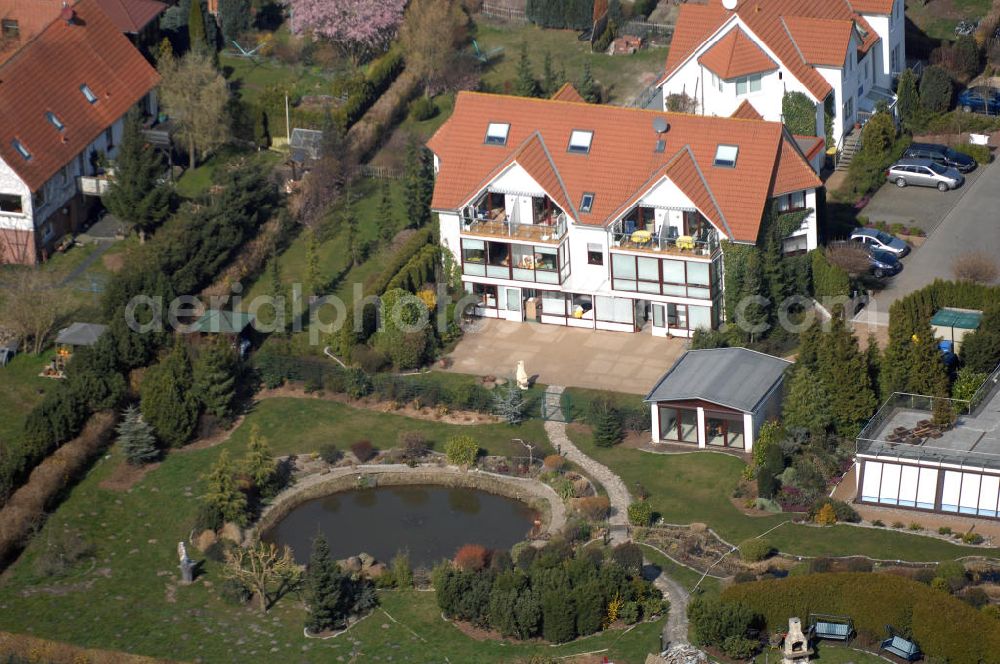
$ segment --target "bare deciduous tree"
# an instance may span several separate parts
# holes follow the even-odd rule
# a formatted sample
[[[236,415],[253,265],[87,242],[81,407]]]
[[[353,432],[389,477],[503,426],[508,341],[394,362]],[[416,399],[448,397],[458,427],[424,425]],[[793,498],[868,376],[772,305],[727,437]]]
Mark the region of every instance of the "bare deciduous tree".
[[[229,96],[227,83],[206,55],[198,51],[191,51],[178,62],[166,61],[160,67],[162,79],[161,90],[162,103],[176,125],[177,136],[187,144],[189,155],[189,166],[194,168],[199,153],[203,156],[209,151],[223,144],[228,138],[228,126],[225,109]]]
[[[853,277],[869,272],[871,265],[867,250],[859,245],[853,244],[839,244],[828,247],[826,251],[826,256],[829,263],[840,268]]]
[[[273,602],[289,589],[297,584],[301,576],[301,569],[295,562],[290,547],[284,546],[280,551],[275,544],[261,542],[247,548],[237,546],[226,552],[225,576],[235,580],[248,588],[257,596],[261,612],[266,613]]]
[[[0,283],[0,299],[3,303],[2,316],[6,325],[11,328],[25,344],[26,348],[36,354],[41,352],[53,330],[66,312],[68,301],[67,292],[60,286],[58,277],[49,272],[37,267],[17,267],[5,272]]]
[[[952,264],[952,272],[956,279],[963,281],[969,281],[982,284],[989,284],[995,281],[1000,273],[997,262],[989,253],[975,251],[964,253],[956,257]]]
[[[465,40],[468,19],[457,0],[412,0],[406,11],[400,33],[400,40],[406,52],[407,68],[417,74],[423,82],[426,94],[430,91],[436,79],[446,76],[456,52],[456,47]]]

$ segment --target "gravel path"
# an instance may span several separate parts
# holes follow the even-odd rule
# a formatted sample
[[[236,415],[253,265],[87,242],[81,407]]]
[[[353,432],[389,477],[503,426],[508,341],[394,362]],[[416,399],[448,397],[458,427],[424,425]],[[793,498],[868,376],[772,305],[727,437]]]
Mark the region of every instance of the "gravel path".
[[[663,648],[667,649],[671,645],[688,643],[688,626],[687,609],[690,595],[684,587],[665,573],[661,571],[660,575],[653,581],[654,585],[663,592],[670,602],[670,607],[667,621],[664,626],[662,636]]]
[[[607,492],[611,507],[609,522],[612,542],[617,543],[628,541],[627,509],[632,499],[623,481],[607,467],[586,455],[573,444],[567,435],[565,422],[561,407],[561,396],[564,388],[560,386],[548,386],[545,394],[547,419],[543,425],[552,445],[556,447],[566,458],[578,465],[591,477],[602,484]]]

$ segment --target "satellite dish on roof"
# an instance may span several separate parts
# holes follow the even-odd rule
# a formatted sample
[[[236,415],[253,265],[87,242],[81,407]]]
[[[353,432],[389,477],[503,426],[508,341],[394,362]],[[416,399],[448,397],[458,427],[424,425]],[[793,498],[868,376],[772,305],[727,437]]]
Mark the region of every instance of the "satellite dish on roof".
[[[659,134],[663,134],[669,130],[669,123],[662,117],[654,117],[653,123],[653,127],[655,131]]]
[[[725,9],[730,11],[734,11],[737,6],[737,0],[722,0],[722,4]]]

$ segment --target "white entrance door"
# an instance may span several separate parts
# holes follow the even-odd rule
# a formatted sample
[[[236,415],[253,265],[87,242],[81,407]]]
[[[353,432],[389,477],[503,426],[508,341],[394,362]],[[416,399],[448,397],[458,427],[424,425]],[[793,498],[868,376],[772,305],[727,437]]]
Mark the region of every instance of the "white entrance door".
[[[666,307],[662,304],[652,303],[652,332],[653,336],[664,337],[668,336],[666,318]]]
[[[501,315],[509,321],[522,322],[524,317],[522,302],[522,296],[521,289],[509,287],[499,286]]]

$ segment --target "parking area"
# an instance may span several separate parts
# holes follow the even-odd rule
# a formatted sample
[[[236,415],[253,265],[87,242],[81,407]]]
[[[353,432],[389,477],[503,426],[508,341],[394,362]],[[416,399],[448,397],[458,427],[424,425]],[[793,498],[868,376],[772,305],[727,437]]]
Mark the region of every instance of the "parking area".
[[[868,204],[860,213],[872,222],[884,221],[890,224],[902,223],[908,226],[913,225],[923,229],[928,235],[932,233],[944,218],[975,185],[986,169],[981,166],[965,175],[966,180],[963,186],[953,191],[942,192],[930,187],[909,186],[901,188],[891,184],[881,187]]]

